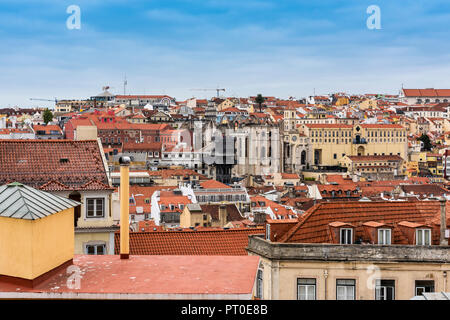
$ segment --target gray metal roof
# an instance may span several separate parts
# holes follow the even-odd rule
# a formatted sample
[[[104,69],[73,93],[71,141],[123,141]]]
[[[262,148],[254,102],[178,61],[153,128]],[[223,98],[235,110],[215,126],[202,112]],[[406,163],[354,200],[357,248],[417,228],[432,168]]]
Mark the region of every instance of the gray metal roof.
[[[193,212],[191,211],[202,211],[201,206],[197,203],[193,204],[187,204],[187,206],[189,210],[189,211]]]
[[[20,219],[33,220],[39,219],[59,212],[63,210],[78,206],[80,203],[72,200],[39,190],[30,187],[17,182],[15,182],[0,187],[0,217],[7,217]]]

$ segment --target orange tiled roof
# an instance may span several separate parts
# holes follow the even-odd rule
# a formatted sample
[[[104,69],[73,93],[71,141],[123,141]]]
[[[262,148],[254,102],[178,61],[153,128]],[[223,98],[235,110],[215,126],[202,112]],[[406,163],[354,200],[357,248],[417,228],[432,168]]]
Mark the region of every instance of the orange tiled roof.
[[[44,131],[46,135],[47,134],[51,134],[51,131],[55,131],[61,134],[62,134],[62,129],[57,125],[34,125],[33,128],[35,132],[40,131]]]
[[[66,186],[73,190],[82,190],[83,187],[89,187],[88,183],[94,180],[103,184],[109,188],[109,184],[99,146],[96,140],[79,141],[59,140],[0,140],[0,185],[9,180],[17,181],[35,188],[38,188],[47,184],[51,181],[57,182]]]
[[[450,89],[438,89],[430,88],[428,89],[403,89],[404,95],[407,97],[414,97],[418,96],[423,97],[449,97],[450,95]]]
[[[299,175],[296,173],[281,173],[281,178],[284,179],[300,179]]]
[[[353,125],[341,124],[306,124],[306,127],[315,129],[320,128],[339,128],[348,129],[353,128]]]
[[[395,225],[403,221],[422,224],[428,223],[440,213],[440,205],[438,201],[404,201],[400,202],[390,201],[373,201],[369,202],[351,201],[346,202],[322,202],[309,209],[302,217],[300,221],[280,239],[280,242],[309,243],[328,243],[331,241],[329,231],[329,224],[335,222],[348,223],[354,225],[356,237],[364,237],[363,224],[370,221]],[[408,242],[406,238],[398,228],[394,228],[392,244],[407,244]],[[439,242],[439,233],[433,232],[433,243]]]
[[[400,125],[396,124],[361,124],[361,127],[366,128],[373,129],[377,129],[377,128],[381,129],[386,128],[390,128],[395,129],[395,128],[399,129],[403,129],[404,127]]]
[[[255,234],[264,234],[264,229],[258,228],[246,228],[240,229],[235,228],[228,230],[190,231],[174,231],[152,232],[130,232],[130,255],[218,255],[229,256],[248,255],[245,249],[248,245],[248,236]],[[115,249],[117,255],[119,252],[120,232],[115,233]]]
[[[200,183],[201,187],[205,189],[222,189],[226,188],[227,189],[231,189],[232,187],[215,180],[209,180],[201,182]]]

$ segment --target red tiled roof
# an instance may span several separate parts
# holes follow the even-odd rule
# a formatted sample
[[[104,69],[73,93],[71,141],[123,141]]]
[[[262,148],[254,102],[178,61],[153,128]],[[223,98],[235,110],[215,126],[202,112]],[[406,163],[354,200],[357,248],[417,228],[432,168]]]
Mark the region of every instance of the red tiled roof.
[[[366,156],[347,156],[350,160],[355,161],[400,161],[404,159],[397,155],[368,155]]]
[[[205,189],[222,189],[227,188],[225,189],[229,189],[233,188],[220,182],[215,180],[208,180],[206,181],[200,182],[201,187]]]
[[[100,148],[96,140],[79,141],[59,140],[1,140],[0,145],[0,184],[4,184],[8,180],[17,181],[35,188],[38,188],[52,181],[58,182],[68,187],[73,190],[79,190],[93,180],[99,181],[106,186],[109,185]],[[49,183],[46,187],[50,187]]]
[[[159,231],[163,231],[163,227],[161,226],[157,226],[154,221],[150,220],[145,220],[147,221],[139,221],[138,224],[138,232],[150,232]]]
[[[130,255],[222,255],[226,256],[231,255],[248,255],[245,249],[248,245],[248,236],[255,234],[264,234],[264,230],[260,228],[246,228],[240,229],[235,228],[227,230],[195,231],[175,231],[153,232],[134,232],[130,233]],[[117,255],[120,247],[120,233],[115,233],[115,250]]]
[[[131,150],[156,150],[160,151],[162,146],[162,142],[148,142],[138,143],[130,141],[128,142],[124,142],[122,146],[122,147],[124,151]]]
[[[376,128],[382,129],[386,128],[399,129],[403,129],[404,127],[400,125],[396,124],[361,124],[361,127],[371,129],[378,129]]]
[[[281,178],[284,179],[300,179],[299,175],[296,173],[281,173]]]
[[[62,134],[62,129],[57,125],[34,125],[33,128],[35,132],[40,131],[44,131],[46,135],[47,134],[51,134],[51,131],[56,131],[61,134]]]
[[[353,128],[353,125],[339,124],[306,124],[305,126],[309,128],[317,129],[318,128],[332,128],[330,129],[336,128],[349,129]]]
[[[430,88],[428,89],[403,89],[404,95],[407,97],[450,97],[450,89],[436,89]]]
[[[351,201],[346,202],[323,202],[318,204],[311,208],[303,215],[301,220],[279,240],[280,242],[299,243],[328,243],[331,241],[329,231],[329,224],[335,222],[349,223],[354,225],[356,237],[365,237],[362,225],[367,222],[372,221],[390,224],[397,224],[403,221],[407,221],[413,223],[425,224],[440,215],[440,205],[438,201],[373,201],[369,202]],[[407,239],[398,228],[394,228],[392,244],[408,244]],[[433,243],[439,242],[439,233],[433,232]]]

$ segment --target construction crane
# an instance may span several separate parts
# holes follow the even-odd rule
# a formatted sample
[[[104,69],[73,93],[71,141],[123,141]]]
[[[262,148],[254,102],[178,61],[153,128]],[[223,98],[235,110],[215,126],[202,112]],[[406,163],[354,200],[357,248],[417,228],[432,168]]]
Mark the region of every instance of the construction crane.
[[[55,98],[54,100],[48,99],[32,98],[29,99],[31,100],[40,101],[44,101],[55,102],[55,104],[59,101]]]
[[[219,92],[222,91],[226,91],[225,89],[221,89],[217,88],[218,89],[189,89],[192,91],[217,91],[217,98],[219,98]]]

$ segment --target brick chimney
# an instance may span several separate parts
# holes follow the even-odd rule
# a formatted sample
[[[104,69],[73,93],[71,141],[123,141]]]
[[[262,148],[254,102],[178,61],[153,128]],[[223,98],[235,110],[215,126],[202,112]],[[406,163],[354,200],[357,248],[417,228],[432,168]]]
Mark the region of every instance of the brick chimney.
[[[445,232],[447,227],[446,222],[446,198],[441,196],[439,200],[440,204],[440,245],[448,245],[448,241],[446,241],[445,236]]]
[[[120,259],[129,259],[129,171],[130,157],[122,157],[119,159],[120,167]]]
[[[227,210],[226,205],[222,204],[219,207],[219,222],[221,227],[225,226],[227,222]]]
[[[253,222],[255,222],[257,224],[264,224],[266,221],[266,213],[264,212],[255,212]]]

